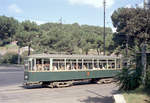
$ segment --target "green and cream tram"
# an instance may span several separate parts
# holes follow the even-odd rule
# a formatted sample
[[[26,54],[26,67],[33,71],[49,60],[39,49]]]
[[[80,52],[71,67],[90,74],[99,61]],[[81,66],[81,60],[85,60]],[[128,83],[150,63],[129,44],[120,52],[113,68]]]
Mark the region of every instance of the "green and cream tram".
[[[53,54],[34,54],[36,55],[31,55],[26,58],[24,66],[25,66],[24,73],[24,84],[26,85],[35,84],[39,83],[44,85],[48,85],[58,82],[63,82],[76,80],[93,79],[107,78],[115,76],[122,67],[121,68],[122,65],[121,58],[119,57],[92,55],[65,55],[57,54],[59,55]]]

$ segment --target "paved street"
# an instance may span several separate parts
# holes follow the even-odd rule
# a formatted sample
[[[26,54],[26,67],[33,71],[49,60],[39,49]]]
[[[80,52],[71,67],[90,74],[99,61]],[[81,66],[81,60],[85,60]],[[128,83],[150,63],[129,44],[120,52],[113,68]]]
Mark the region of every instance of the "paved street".
[[[118,88],[117,88],[115,84],[106,84],[102,85],[94,84],[88,84],[84,85],[76,85],[71,87],[61,88],[38,88],[26,89],[16,85],[17,86],[4,87],[0,89],[0,103],[113,103],[112,95],[116,93]]]
[[[8,86],[16,84],[21,84],[23,81],[23,76],[24,78],[23,71],[23,67],[19,66],[0,66],[0,87],[4,86]]]
[[[3,70],[4,66],[2,69],[0,66],[0,103],[113,103],[112,95],[116,93],[118,88],[114,83],[110,84],[98,84],[80,83],[75,83],[77,84],[71,87],[61,88],[43,88],[39,87],[37,88],[33,88],[27,89],[22,86],[23,76],[23,70],[21,69],[15,69],[19,67],[13,67],[12,66],[10,71],[8,66],[6,69],[7,70]]]

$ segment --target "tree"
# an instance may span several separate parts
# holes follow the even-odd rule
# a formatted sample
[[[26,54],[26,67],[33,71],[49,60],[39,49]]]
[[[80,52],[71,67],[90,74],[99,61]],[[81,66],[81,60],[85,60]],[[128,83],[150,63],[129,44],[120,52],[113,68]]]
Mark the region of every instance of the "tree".
[[[11,42],[12,42],[13,37],[16,33],[18,26],[18,21],[13,18],[4,16],[0,16],[0,46],[3,46],[10,43]]]
[[[143,75],[142,79],[143,78],[142,82],[145,87],[146,82],[145,84],[146,76],[147,61],[146,50],[146,45],[150,43],[149,41],[150,39],[150,29],[149,31],[150,27],[149,25],[150,21],[149,19],[150,11],[148,10],[146,10],[138,8],[137,9],[136,13],[138,14],[133,18],[135,19],[131,19],[130,28],[131,26],[131,32],[135,34],[135,36],[137,39],[137,41],[142,45],[140,45],[142,49],[142,61],[141,59],[143,68],[143,73],[142,77]],[[141,22],[138,22],[139,21]],[[136,27],[133,27],[134,26]]]
[[[117,32],[119,33],[116,33],[118,37],[120,37],[119,34],[125,34],[126,40],[126,44],[129,44],[126,47],[130,46],[131,47],[134,49],[136,47],[140,48],[138,49],[139,51],[137,52],[141,52],[142,50],[142,59],[141,61],[143,65],[143,85],[145,85],[146,71],[146,53],[146,49],[145,44],[149,44],[150,42],[150,24],[149,26],[150,21],[148,16],[150,15],[150,11],[148,9],[147,11],[143,9],[139,8],[123,8],[119,9],[113,13],[112,18],[114,26],[117,27]],[[141,48],[143,49],[140,49]]]
[[[131,33],[130,30],[129,26],[130,27],[129,23],[131,18],[133,18],[135,15],[135,8],[119,8],[118,10],[114,11],[114,12],[111,17],[113,22],[114,27],[117,28],[117,32],[116,32],[113,37],[114,43],[114,45],[117,49],[117,47],[121,49],[118,50],[122,49],[120,50],[124,50],[123,49],[127,52],[125,53],[127,57],[128,55],[128,50],[129,48],[133,48],[135,45],[134,37]]]
[[[38,51],[50,53],[51,52],[61,52],[69,54],[78,54],[82,52],[82,53],[89,54],[87,53],[91,50],[96,50],[98,54],[100,54],[102,47],[103,42],[102,41],[103,28],[95,26],[83,25],[79,25],[78,23],[70,24],[65,24],[51,23],[48,23],[40,25],[40,31],[42,31],[42,34],[38,43],[39,43],[39,48],[35,49]],[[112,30],[110,28],[106,28],[106,31],[108,35],[108,42],[107,40],[108,48],[111,43],[108,43],[112,41],[113,40],[110,40],[112,36],[109,36],[112,34]]]
[[[15,34],[15,39],[19,42],[17,44],[21,47],[28,46],[28,55],[30,55],[30,50],[33,43],[33,41],[34,39],[40,37],[38,36],[39,32],[39,29],[36,23],[28,21],[26,21],[22,22],[19,26],[19,28],[16,35]]]

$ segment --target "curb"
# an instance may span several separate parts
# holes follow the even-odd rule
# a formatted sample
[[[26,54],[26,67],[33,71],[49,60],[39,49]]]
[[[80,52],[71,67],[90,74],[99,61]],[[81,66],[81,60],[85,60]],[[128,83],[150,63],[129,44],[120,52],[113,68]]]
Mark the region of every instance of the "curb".
[[[115,103],[126,103],[126,102],[123,95],[121,94],[115,94],[117,95],[113,95],[113,97],[115,101]]]

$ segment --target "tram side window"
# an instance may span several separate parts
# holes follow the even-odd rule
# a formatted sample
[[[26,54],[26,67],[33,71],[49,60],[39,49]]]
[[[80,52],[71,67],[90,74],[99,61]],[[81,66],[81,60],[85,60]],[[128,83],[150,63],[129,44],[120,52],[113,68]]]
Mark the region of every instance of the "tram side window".
[[[53,60],[52,70],[56,71],[54,70],[59,70],[59,67],[60,63],[58,59],[53,59]]]
[[[32,71],[34,71],[34,65],[35,67],[34,60],[34,59],[32,59]]]
[[[83,69],[88,69],[89,68],[88,61],[86,60],[84,60],[83,67]]]
[[[80,58],[78,61],[78,69],[82,69],[82,60]]]
[[[42,71],[42,59],[36,59],[36,63],[37,71]]]
[[[115,69],[115,62],[113,62],[112,65],[112,69]]]
[[[77,68],[77,66],[76,59],[72,59],[71,62],[72,62],[71,66],[71,70],[76,70]]]
[[[98,61],[99,60],[94,60],[94,65],[93,69],[98,69],[99,68]]]
[[[73,70],[82,69],[82,60],[80,58],[79,60],[77,59],[78,60],[74,59],[66,59],[66,70]]]
[[[82,69],[82,59],[66,59],[66,70],[73,70]]]
[[[93,67],[92,60],[84,60],[83,67],[83,69],[93,69]]]
[[[65,70],[65,60],[63,59],[60,60],[60,66],[59,64],[60,70]]]
[[[53,59],[53,63],[52,70],[55,70],[53,71],[58,70],[65,70],[65,60],[63,59]]]
[[[108,60],[108,69],[114,69],[115,67],[115,61],[113,60]]]
[[[108,61],[104,60],[99,60],[99,65],[100,69],[106,69],[107,67],[107,63],[106,62]]]
[[[89,69],[93,69],[93,61],[91,60],[89,60]]]
[[[29,70],[30,72],[32,67],[31,66],[31,61],[29,61]]]
[[[118,59],[116,61],[116,67],[117,69],[121,68],[121,61],[122,60]]]
[[[44,70],[48,71],[46,70],[50,70],[50,60],[48,59],[44,59],[44,60],[43,66]]]
[[[103,64],[102,64],[101,60],[98,61],[99,69],[102,69],[103,68]]]
[[[66,70],[71,70],[72,63],[71,59],[66,59]]]

